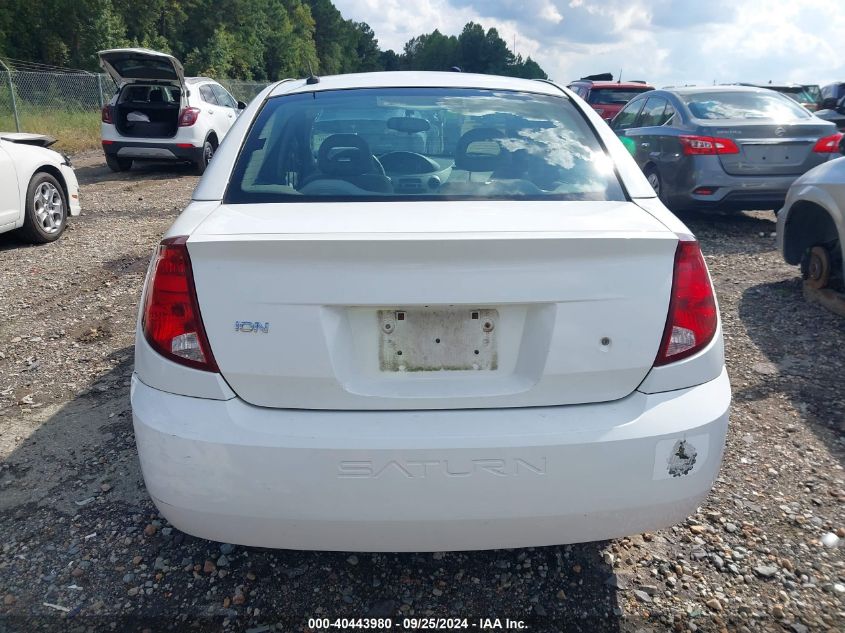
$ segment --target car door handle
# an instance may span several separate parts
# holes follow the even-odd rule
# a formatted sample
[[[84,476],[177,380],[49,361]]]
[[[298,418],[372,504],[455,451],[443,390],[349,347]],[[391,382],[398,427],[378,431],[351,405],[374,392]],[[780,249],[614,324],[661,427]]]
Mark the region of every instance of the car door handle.
[[[646,142],[642,142],[641,145],[642,148],[648,148],[650,145],[650,143]]]

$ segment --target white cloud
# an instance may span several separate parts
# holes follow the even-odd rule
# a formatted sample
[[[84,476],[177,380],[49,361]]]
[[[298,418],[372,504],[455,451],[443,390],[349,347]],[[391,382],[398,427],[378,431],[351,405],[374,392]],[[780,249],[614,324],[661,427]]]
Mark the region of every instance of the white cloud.
[[[367,22],[374,30],[382,48],[394,48],[398,53],[409,38],[438,29],[444,33],[457,35],[468,20],[479,22],[486,28],[496,27],[511,47],[515,39],[518,53],[535,58],[552,78],[564,82],[590,73],[623,71],[623,77],[645,79],[659,86],[671,83],[702,83],[740,81],[796,81],[816,84],[845,78],[845,58],[842,54],[842,35],[845,31],[845,3],[840,0],[748,0],[741,2],[721,0],[693,3],[688,0],[434,0],[410,3],[405,0],[334,0],[345,17]]]

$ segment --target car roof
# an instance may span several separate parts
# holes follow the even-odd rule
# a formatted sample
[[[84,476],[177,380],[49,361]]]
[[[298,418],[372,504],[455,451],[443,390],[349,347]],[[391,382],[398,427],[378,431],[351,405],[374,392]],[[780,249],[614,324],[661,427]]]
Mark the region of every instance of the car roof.
[[[700,86],[689,86],[675,87],[667,86],[661,90],[678,94],[690,94],[702,92],[765,92],[770,89],[754,86],[728,85],[713,86],[704,85]]]
[[[609,88],[630,89],[635,88],[654,89],[650,84],[643,82],[626,82],[604,81],[596,81],[586,80],[584,81],[580,81],[572,82],[573,84],[578,83],[590,84],[593,88],[602,88],[604,89]]]
[[[389,88],[394,87],[429,88],[471,88],[528,92],[558,96],[565,94],[560,88],[550,82],[492,75],[456,72],[404,71],[357,73],[319,77],[317,82],[309,84],[306,79],[288,80],[276,85],[268,97],[305,92],[362,88]]]

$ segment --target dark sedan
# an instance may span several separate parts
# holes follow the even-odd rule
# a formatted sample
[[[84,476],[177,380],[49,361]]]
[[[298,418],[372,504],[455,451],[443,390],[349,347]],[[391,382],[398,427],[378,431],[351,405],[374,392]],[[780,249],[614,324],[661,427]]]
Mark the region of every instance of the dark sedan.
[[[695,209],[742,210],[780,208],[792,182],[806,171],[838,155],[840,137],[835,125],[815,117],[793,100],[770,90],[750,87],[721,86],[717,87],[689,87],[650,91],[635,98],[614,118],[611,125],[627,146],[663,202],[673,210]]]

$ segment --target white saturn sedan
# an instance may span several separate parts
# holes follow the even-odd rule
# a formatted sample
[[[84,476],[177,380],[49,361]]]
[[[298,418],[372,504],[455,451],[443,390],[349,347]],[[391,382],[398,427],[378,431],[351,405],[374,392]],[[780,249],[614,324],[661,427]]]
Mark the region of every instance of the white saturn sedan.
[[[45,243],[57,240],[66,228],[68,217],[79,215],[81,211],[78,182],[69,157],[47,148],[57,141],[49,136],[25,133],[0,133],[0,233],[15,231],[20,238],[31,243]]]
[[[508,548],[606,539],[675,524],[696,510],[718,474],[727,429],[730,393],[716,299],[699,245],[686,227],[662,205],[624,146],[594,110],[568,90],[549,82],[457,73],[391,72],[283,81],[265,89],[236,122],[184,210],[165,236],[151,262],[140,310],[131,398],[137,444],[148,491],[163,515],[180,530],[209,539],[253,546],[315,550],[424,551]]]

